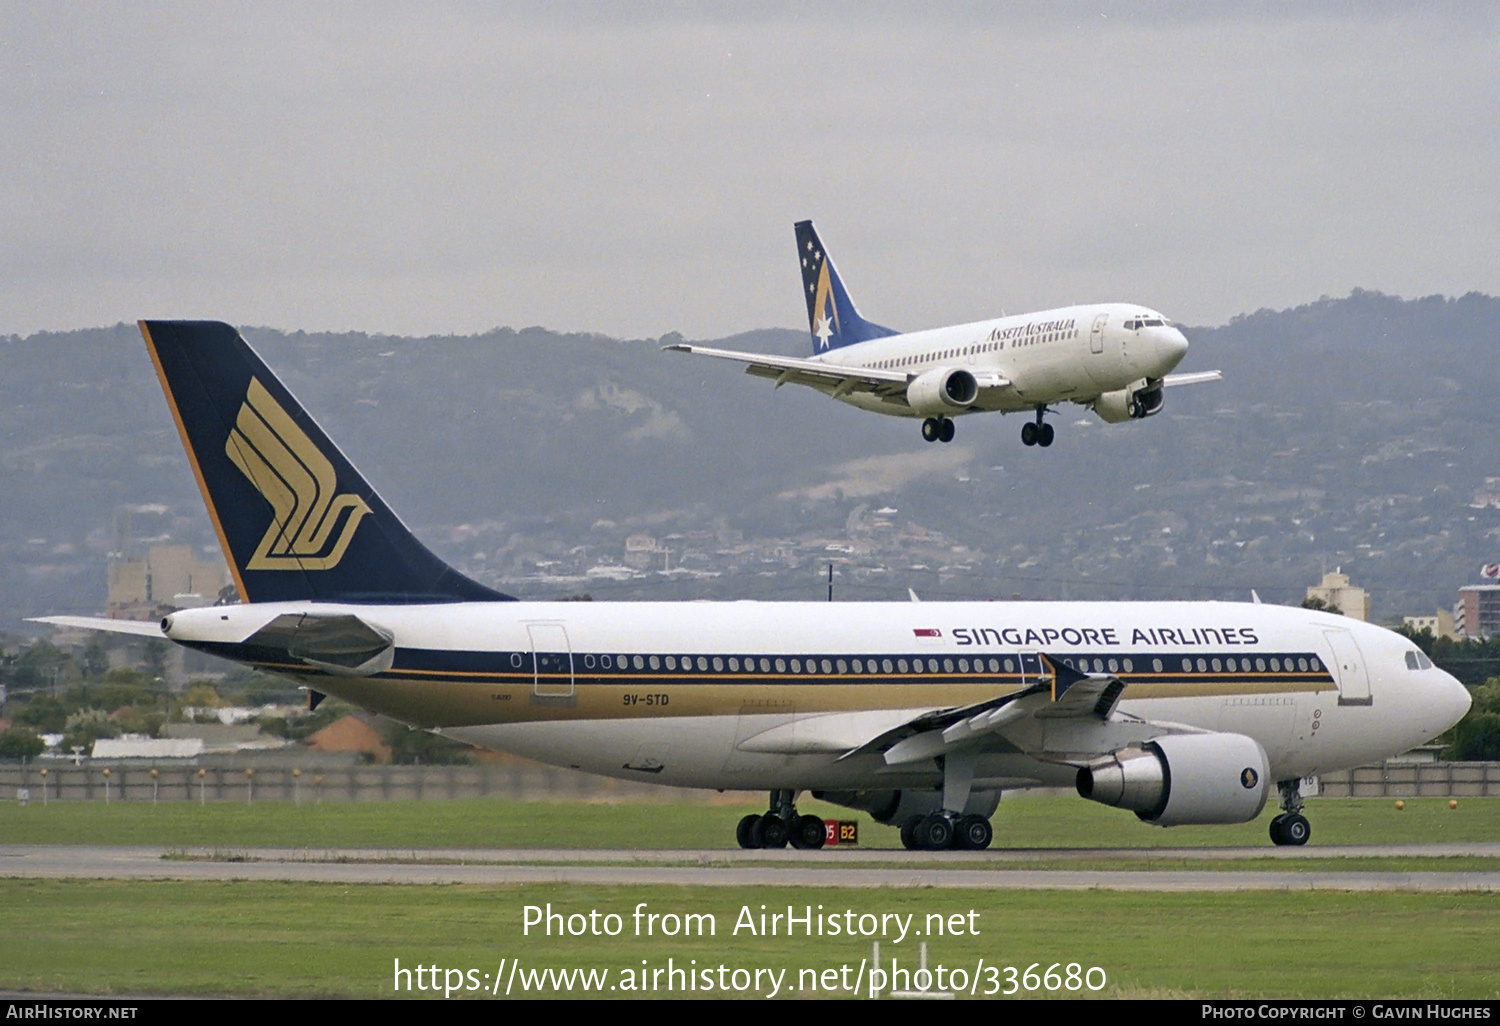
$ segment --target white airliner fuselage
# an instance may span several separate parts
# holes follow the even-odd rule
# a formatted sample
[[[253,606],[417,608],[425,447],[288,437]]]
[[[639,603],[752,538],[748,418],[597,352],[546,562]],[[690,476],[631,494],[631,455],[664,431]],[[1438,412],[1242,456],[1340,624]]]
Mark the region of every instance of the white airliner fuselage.
[[[1181,331],[1158,312],[1127,304],[1095,304],[902,334],[873,340],[811,359],[824,363],[901,370],[918,375],[949,367],[971,372],[980,387],[974,402],[950,415],[987,411],[1018,412],[1070,400],[1093,404],[1106,393],[1123,391],[1138,382],[1164,379],[1188,351],[1188,343]],[[871,393],[851,392],[839,397],[842,401],[872,411],[912,417],[927,416],[920,408],[895,407]]]
[[[1362,765],[1406,750],[1444,731],[1468,709],[1468,692],[1398,634],[1332,614],[1280,606],[1226,603],[521,603],[400,606],[270,603],[179,611],[164,621],[168,639],[212,652],[240,650],[271,622],[288,615],[349,616],[391,636],[392,665],[371,676],[346,676],[272,660],[260,665],[367,708],[469,742],[603,775],[700,788],[789,788],[825,790],[940,786],[943,774],[936,757],[967,746],[980,751],[972,787],[986,789],[1072,784],[1081,760],[1169,732],[1228,732],[1251,737],[1265,750],[1272,781]],[[1111,718],[1025,716],[985,736],[949,738],[921,759],[892,762],[887,749],[861,747],[935,709],[967,707],[1033,686],[1048,671],[1037,655],[1125,685]]]

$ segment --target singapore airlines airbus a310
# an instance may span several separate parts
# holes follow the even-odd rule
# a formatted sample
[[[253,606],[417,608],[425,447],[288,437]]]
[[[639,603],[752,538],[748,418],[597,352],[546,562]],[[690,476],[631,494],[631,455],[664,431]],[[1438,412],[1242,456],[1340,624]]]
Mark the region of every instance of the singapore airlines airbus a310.
[[[150,635],[295,679],[317,698],[329,693],[383,715],[469,743],[599,774],[698,788],[766,790],[768,810],[741,820],[737,840],[745,847],[822,847],[825,826],[795,807],[803,791],[896,825],[912,849],[985,848],[991,841],[990,818],[1003,790],[1062,785],[1160,826],[1248,822],[1279,792],[1282,811],[1269,826],[1277,845],[1307,842],[1298,779],[1377,760],[1429,740],[1458,721],[1471,704],[1467,690],[1398,634],[1326,612],[1268,605],[1194,602],[886,603],[568,603],[516,601],[462,575],[420,544],[239,335],[222,323],[150,321],[140,326],[243,601],[173,612],[158,624],[55,616],[43,622]]]
[[[1181,331],[1159,312],[1135,304],[1119,303],[1074,306],[904,334],[862,319],[809,220],[795,225],[813,352],[809,358],[783,357],[681,344],[664,348],[743,362],[748,374],[808,386],[858,408],[895,416],[921,418],[924,440],[950,442],[955,435],[954,417],[978,412],[1034,412],[1021,431],[1024,445],[1050,446],[1055,431],[1043,416],[1064,401],[1086,406],[1108,424],[1153,416],[1164,407],[1163,387],[1219,380],[1220,371],[1170,375],[1189,347]]]

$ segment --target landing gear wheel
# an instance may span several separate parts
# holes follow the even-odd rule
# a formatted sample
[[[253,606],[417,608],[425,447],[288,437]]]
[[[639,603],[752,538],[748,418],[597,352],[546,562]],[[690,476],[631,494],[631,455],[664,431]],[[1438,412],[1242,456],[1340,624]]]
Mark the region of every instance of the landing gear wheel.
[[[1024,424],[1021,433],[1022,443],[1027,446],[1033,446],[1037,444],[1039,431],[1037,424],[1029,422]]]
[[[977,851],[987,849],[992,840],[993,834],[991,825],[986,818],[976,815],[968,815],[959,819],[953,845],[956,849]]]
[[[822,820],[816,816],[806,815],[797,819],[789,836],[790,843],[793,848],[804,850],[814,850],[822,848],[826,841],[826,829]]]
[[[736,826],[736,839],[741,849],[751,849],[758,846],[752,840],[755,827],[761,817],[755,814],[750,814],[742,818]]]
[[[918,846],[921,850],[934,851],[946,850],[952,845],[954,837],[954,827],[952,821],[942,814],[934,813],[923,817],[916,823],[913,834]]]
[[[1300,780],[1294,778],[1277,782],[1282,812],[1273,819],[1270,826],[1270,838],[1277,846],[1300,846],[1306,844],[1310,836],[1310,824],[1301,814],[1303,803],[1300,788]]]
[[[904,848],[908,850],[918,850],[919,846],[916,841],[915,830],[918,820],[916,819],[908,819],[900,826],[900,837]]]
[[[924,440],[930,443],[936,441],[941,437],[942,429],[940,422],[935,418],[926,418],[922,425],[922,436]]]
[[[951,442],[955,435],[955,426],[953,421],[945,418],[941,422],[939,434],[939,440],[944,443]]]
[[[778,817],[770,815],[757,817],[757,821],[751,829],[752,848],[769,849],[777,849],[784,848],[787,842],[787,831],[785,823]]]
[[[1040,425],[1038,433],[1037,444],[1042,447],[1048,447],[1053,443],[1055,431],[1051,424],[1045,424]]]

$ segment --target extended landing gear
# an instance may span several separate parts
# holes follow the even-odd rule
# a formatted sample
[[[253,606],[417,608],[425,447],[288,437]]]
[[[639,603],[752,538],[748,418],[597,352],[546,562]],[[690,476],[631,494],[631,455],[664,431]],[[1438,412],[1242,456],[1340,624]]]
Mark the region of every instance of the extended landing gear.
[[[951,442],[955,435],[955,426],[952,420],[940,417],[936,418],[930,417],[924,420],[922,427],[922,435],[925,441],[929,442],[940,441],[944,443]]]
[[[990,844],[994,833],[987,818],[976,815],[955,816],[945,812],[937,812],[909,820],[901,826],[901,840],[908,850],[938,851],[943,850],[985,850]]]
[[[1054,428],[1049,424],[1044,423],[1043,418],[1046,411],[1046,406],[1037,406],[1036,411],[1036,420],[1022,426],[1022,440],[1024,445],[1029,446],[1038,445],[1045,448],[1051,445],[1054,439]]]
[[[742,849],[780,849],[789,844],[796,849],[819,849],[825,845],[826,832],[823,820],[812,815],[798,816],[794,805],[795,791],[783,789],[770,792],[769,811],[763,815],[750,814],[742,818],[736,828],[736,839]]]
[[[1269,831],[1270,839],[1278,846],[1304,846],[1310,838],[1310,823],[1300,814],[1303,806],[1299,779],[1277,782],[1283,812],[1272,820]]]

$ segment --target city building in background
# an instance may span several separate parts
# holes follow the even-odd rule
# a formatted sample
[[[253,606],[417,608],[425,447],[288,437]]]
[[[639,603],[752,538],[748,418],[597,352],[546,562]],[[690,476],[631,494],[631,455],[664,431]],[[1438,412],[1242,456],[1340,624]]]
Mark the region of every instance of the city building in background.
[[[1321,600],[1328,606],[1353,619],[1369,622],[1370,613],[1370,597],[1364,589],[1351,585],[1348,576],[1341,573],[1340,567],[1333,572],[1324,574],[1321,584],[1307,589],[1307,598]]]
[[[153,620],[173,610],[213,604],[228,584],[227,566],[218,558],[208,561],[199,560],[189,545],[152,545],[144,558],[122,559],[110,563],[109,570],[106,616],[116,619]]]

